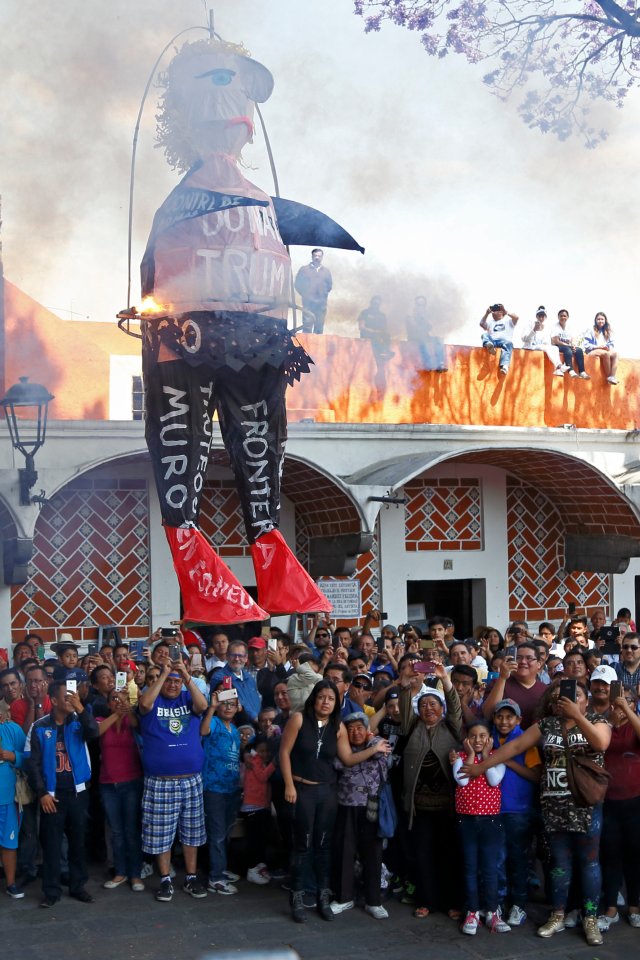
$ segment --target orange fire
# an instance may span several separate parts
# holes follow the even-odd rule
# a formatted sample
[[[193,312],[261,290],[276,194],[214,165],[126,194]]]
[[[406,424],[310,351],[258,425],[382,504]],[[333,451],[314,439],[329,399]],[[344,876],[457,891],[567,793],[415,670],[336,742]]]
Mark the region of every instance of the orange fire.
[[[140,308],[140,315],[149,314],[158,314],[167,312],[167,306],[157,303],[152,296],[148,296],[143,299]]]

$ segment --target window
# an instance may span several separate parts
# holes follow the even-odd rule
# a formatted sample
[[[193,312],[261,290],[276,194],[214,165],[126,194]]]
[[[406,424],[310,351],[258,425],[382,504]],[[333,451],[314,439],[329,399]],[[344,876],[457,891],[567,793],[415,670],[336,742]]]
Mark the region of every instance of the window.
[[[140,420],[144,419],[144,394],[142,381],[142,377],[138,375],[134,375],[131,379],[132,383],[131,406],[133,420]]]

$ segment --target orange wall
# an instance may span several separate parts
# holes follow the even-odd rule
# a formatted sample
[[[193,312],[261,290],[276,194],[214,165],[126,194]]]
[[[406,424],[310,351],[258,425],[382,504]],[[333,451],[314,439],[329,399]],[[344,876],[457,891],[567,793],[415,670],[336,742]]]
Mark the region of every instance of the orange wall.
[[[586,362],[591,381],[553,377],[551,365],[542,353],[515,349],[509,375],[498,380],[496,358],[490,358],[482,348],[447,346],[448,373],[418,372],[419,357],[414,343],[393,341],[394,356],[380,373],[377,369],[370,342],[328,335],[299,335],[315,362],[313,369],[288,391],[287,402],[291,422],[311,417],[318,422],[423,423],[467,425],[552,427],[570,423],[583,428],[633,429],[640,424],[640,361],[622,360],[619,366],[619,386],[608,385],[596,360]],[[32,380],[46,385],[56,397],[49,410],[52,419],[107,419],[110,355],[138,355],[141,343],[125,335],[113,324],[61,320],[7,281],[5,289],[6,366],[5,381],[7,388],[28,372]]]

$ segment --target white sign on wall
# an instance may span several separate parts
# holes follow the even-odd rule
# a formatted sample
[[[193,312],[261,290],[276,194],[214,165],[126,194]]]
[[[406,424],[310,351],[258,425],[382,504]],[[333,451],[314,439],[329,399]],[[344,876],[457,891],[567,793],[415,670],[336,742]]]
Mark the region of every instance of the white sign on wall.
[[[317,582],[318,586],[334,607],[331,616],[334,620],[347,619],[358,619],[362,617],[361,596],[361,585],[359,580],[355,579],[342,580],[326,579],[321,578]]]

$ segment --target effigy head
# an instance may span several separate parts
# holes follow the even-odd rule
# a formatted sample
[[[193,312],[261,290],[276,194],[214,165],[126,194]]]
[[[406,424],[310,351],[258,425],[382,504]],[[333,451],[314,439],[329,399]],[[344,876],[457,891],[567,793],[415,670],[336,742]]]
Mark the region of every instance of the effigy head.
[[[185,172],[197,161],[213,153],[221,153],[238,157],[244,145],[252,140],[254,105],[266,101],[272,93],[274,83],[273,76],[267,68],[247,55],[247,51],[241,46],[217,40],[204,40],[184,44],[159,79],[164,88],[159,115],[157,143],[162,147],[171,166]]]

